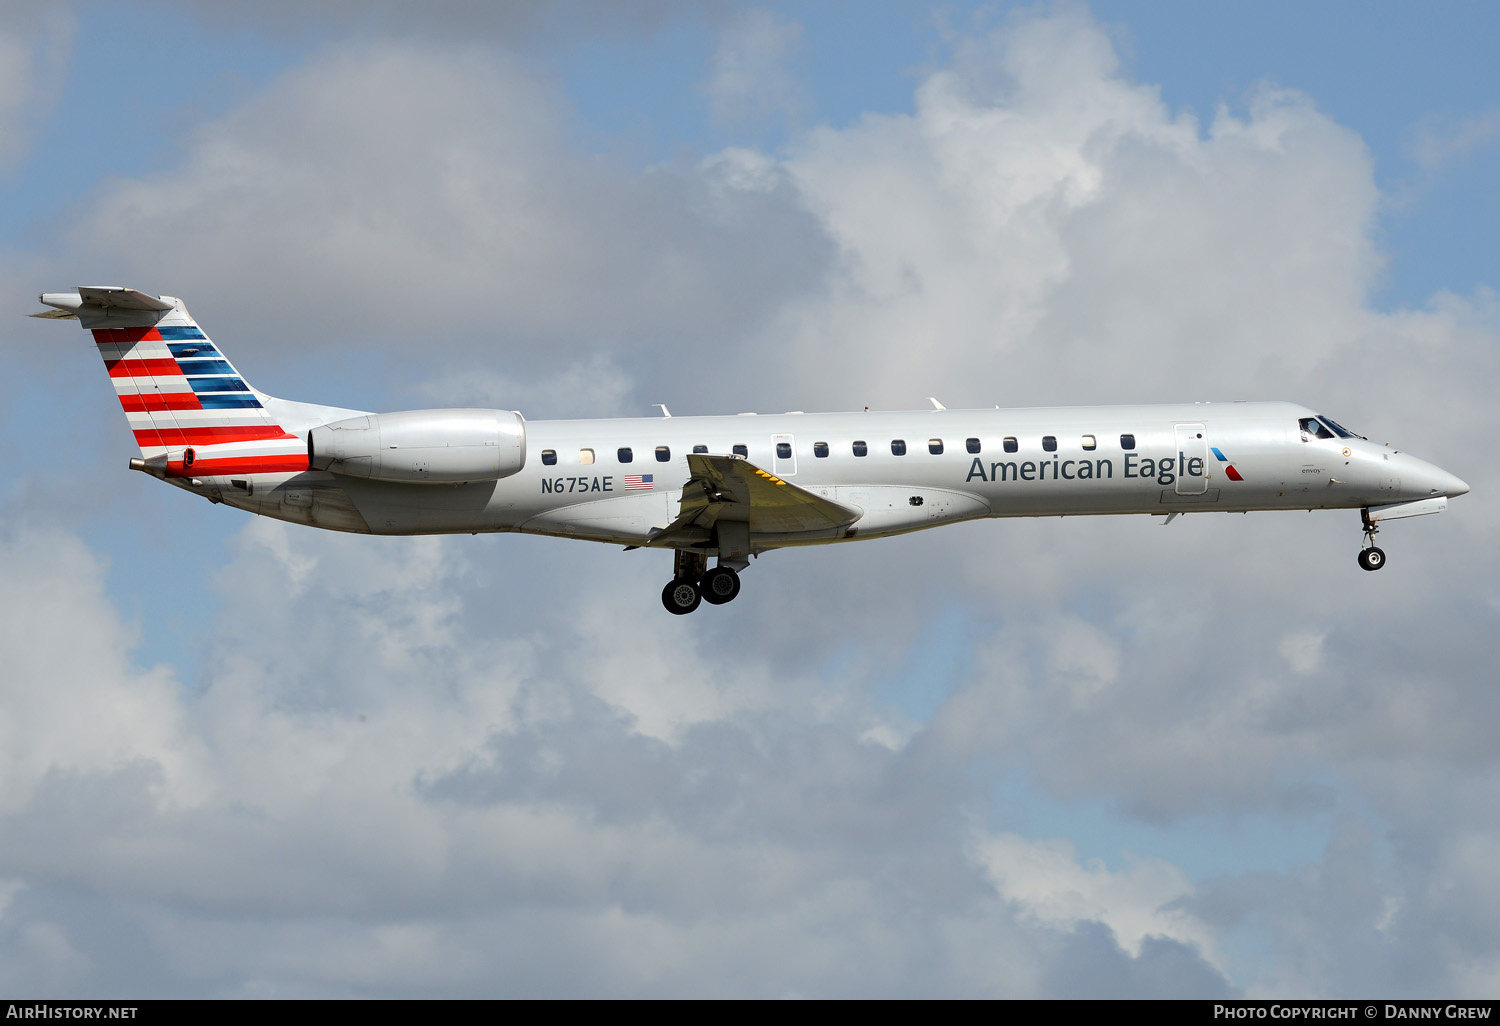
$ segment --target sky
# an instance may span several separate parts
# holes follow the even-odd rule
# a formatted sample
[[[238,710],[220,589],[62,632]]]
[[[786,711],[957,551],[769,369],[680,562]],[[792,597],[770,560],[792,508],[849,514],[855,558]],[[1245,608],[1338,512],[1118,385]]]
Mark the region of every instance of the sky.
[[[0,416],[12,444],[0,499],[0,992],[43,997],[855,996],[1486,997],[1500,991],[1500,693],[1495,686],[1497,536],[1482,504],[1499,482],[1483,452],[1498,430],[1500,87],[1492,56],[1500,12],[1490,4],[902,3],[301,2],[161,3],[0,5]],[[1294,400],[1459,474],[1473,489],[1445,514],[1389,524],[1381,573],[1360,571],[1353,512],[983,521],[900,538],[765,555],[733,604],[673,618],[656,601],[671,568],[662,554],[533,537],[366,538],[317,532],[207,505],[124,467],[134,450],[90,341],[74,324],[25,319],[38,292],[109,283],[180,297],[246,376],[271,395],[365,410],[494,405],[532,418],[828,410],[1163,402],[1248,398]]]

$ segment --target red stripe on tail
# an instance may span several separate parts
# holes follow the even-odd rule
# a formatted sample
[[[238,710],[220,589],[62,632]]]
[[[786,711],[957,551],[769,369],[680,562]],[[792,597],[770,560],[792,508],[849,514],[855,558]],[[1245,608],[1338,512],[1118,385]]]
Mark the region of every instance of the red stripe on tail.
[[[292,473],[307,471],[309,467],[307,455],[303,453],[296,455],[277,455],[222,458],[197,458],[190,468],[180,460],[170,462],[166,474],[170,477],[220,476],[229,474]]]
[[[111,378],[128,377],[175,376],[183,376],[175,359],[169,358],[135,359],[123,358],[116,360],[105,360]]]
[[[178,410],[201,410],[203,407],[196,394],[189,392],[184,393],[159,393],[123,394],[119,396],[123,409],[127,412],[156,412]]]
[[[134,432],[137,442],[142,445],[159,445],[165,447],[181,445],[209,445],[233,442],[265,440],[296,440],[297,436],[286,433],[277,425],[253,425],[249,426],[227,426],[141,429]]]
[[[162,337],[156,327],[143,328],[139,327],[131,328],[93,329],[93,333],[96,343],[103,344],[128,344],[144,341],[162,341]]]

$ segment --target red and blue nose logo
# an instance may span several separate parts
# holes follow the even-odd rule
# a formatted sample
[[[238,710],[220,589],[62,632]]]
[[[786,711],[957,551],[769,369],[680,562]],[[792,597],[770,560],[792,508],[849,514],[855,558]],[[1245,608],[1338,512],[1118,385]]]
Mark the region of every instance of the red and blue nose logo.
[[[1229,480],[1238,482],[1244,480],[1233,465],[1222,452],[1218,447],[1210,447],[1212,452],[1220,463],[1224,464],[1225,475]]]

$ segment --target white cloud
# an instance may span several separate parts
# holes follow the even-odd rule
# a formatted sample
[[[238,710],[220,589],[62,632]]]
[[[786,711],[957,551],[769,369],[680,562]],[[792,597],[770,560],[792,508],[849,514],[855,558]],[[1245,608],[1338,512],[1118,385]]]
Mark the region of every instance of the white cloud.
[[[1323,661],[1323,644],[1327,636],[1326,633],[1299,632],[1285,635],[1278,646],[1278,650],[1295,672],[1304,675],[1316,672]]]
[[[653,640],[643,611],[620,616],[587,592],[546,615],[544,631],[491,638],[512,611],[535,603],[525,590],[481,604],[488,583],[469,570],[452,540],[332,538],[252,521],[219,577],[225,596],[202,687],[182,690],[116,662],[127,652],[114,612],[98,598],[100,571],[76,540],[56,533],[7,551],[7,587],[36,608],[0,646],[9,664],[24,667],[56,646],[45,629],[63,604],[76,658],[100,660],[104,672],[60,667],[72,692],[92,676],[91,708],[119,708],[131,696],[154,695],[156,732],[116,717],[131,747],[123,758],[86,736],[86,756],[49,750],[3,812],[0,874],[14,882],[0,937],[6,964],[47,967],[60,994],[125,971],[113,932],[147,930],[159,957],[133,985],[181,994],[492,993],[907,993],[929,990],[1021,995],[1046,969],[1048,946],[1021,939],[1032,929],[985,895],[976,869],[961,864],[963,822],[935,794],[925,756],[865,743],[868,713],[810,676],[773,680],[727,624],[722,632]],[[101,933],[57,916],[67,889],[97,892],[126,910],[122,923]],[[47,724],[77,696],[37,686],[29,711],[5,699],[54,743],[64,732]],[[910,919],[912,891],[974,895],[939,916]],[[193,759],[192,802],[155,799],[172,766]],[[990,970],[1000,956],[1014,969],[1001,979]],[[17,558],[27,546],[48,558]]]
[[[1368,237],[1377,201],[1369,157],[1360,141],[1296,94],[1267,90],[1252,96],[1247,116],[1220,111],[1205,136],[1192,116],[1171,116],[1154,89],[1125,80],[1103,34],[1078,8],[1051,16],[1019,15],[1004,30],[961,46],[954,66],[931,75],[920,87],[911,116],[870,115],[849,130],[815,132],[798,145],[788,165],[805,198],[841,246],[841,277],[835,287],[796,307],[772,331],[786,353],[804,354],[812,378],[852,382],[883,405],[913,402],[914,382],[959,393],[950,403],[1015,405],[1278,395],[1303,386],[1307,376],[1361,328],[1360,301],[1379,263]]]
[[[781,296],[804,290],[825,249],[807,217],[776,192],[713,188],[690,167],[633,168],[610,155],[585,155],[573,149],[566,134],[571,114],[546,83],[519,62],[473,46],[447,47],[374,43],[336,47],[279,80],[247,105],[197,133],[182,166],[145,179],[117,182],[76,223],[73,244],[132,280],[185,298],[209,330],[251,339],[268,351],[349,339],[418,359],[428,374],[488,364],[523,379],[546,377],[604,350],[650,350],[656,368],[695,365],[707,339],[732,338]]]
[[[38,124],[50,113],[65,72],[75,26],[70,15],[62,11],[35,12],[18,8],[0,10],[0,170],[7,170],[21,159]]]
[[[526,414],[533,419],[561,417],[597,417],[643,415],[645,410],[628,408],[627,401],[636,387],[636,381],[619,366],[613,355],[607,352],[599,352],[589,356],[581,356],[529,380],[486,369],[455,369],[419,383],[414,391],[425,401],[442,408],[467,406],[508,409],[524,405]]]
[[[419,8],[391,0],[312,0],[308,3],[273,0],[250,6],[230,6],[198,0],[164,0],[162,7],[184,9],[211,25],[252,25],[269,32],[323,31],[356,23],[365,31],[378,31],[406,37],[471,40],[477,37],[532,48],[604,37],[627,37],[650,34],[674,18],[714,18],[723,16],[716,6],[675,0],[638,0],[627,5],[605,0],[507,0],[503,3],[487,3],[470,0],[432,0]]]
[[[1036,919],[1058,929],[1069,930],[1086,921],[1096,921],[1108,926],[1121,946],[1133,957],[1139,957],[1143,943],[1150,937],[1164,937],[1195,947],[1211,962],[1218,963],[1212,931],[1179,906],[1194,890],[1179,869],[1158,859],[1134,859],[1125,870],[1113,872],[1096,860],[1080,865],[1073,843],[1063,840],[1033,841],[1010,833],[985,837],[976,844],[976,855],[1001,895]]]
[[[727,125],[760,123],[775,118],[796,119],[808,106],[809,100],[805,90],[789,64],[801,47],[802,26],[797,21],[764,9],[752,9],[739,14],[723,28],[718,49],[713,57],[711,75],[704,88],[715,120]]]
[[[140,671],[129,663],[133,632],[120,622],[103,593],[101,568],[88,550],[66,534],[43,530],[17,530],[6,525],[0,537],[0,562],[7,568],[0,580],[0,645],[6,668],[0,680],[0,809],[11,814],[27,806],[49,779],[112,774],[138,767],[149,776],[151,803],[163,808],[194,805],[202,800],[202,753],[184,730],[183,716],[175,698],[178,685],[169,666]]]
[[[1455,124],[1444,124],[1433,119],[1425,120],[1417,126],[1410,149],[1418,165],[1425,171],[1431,173],[1444,169],[1465,158],[1471,153],[1500,139],[1500,108],[1464,118]]]

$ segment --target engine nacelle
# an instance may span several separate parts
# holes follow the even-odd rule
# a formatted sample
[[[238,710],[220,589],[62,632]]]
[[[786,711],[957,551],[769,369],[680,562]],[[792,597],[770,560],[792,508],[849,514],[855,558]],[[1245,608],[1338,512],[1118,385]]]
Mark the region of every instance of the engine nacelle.
[[[500,479],[518,473],[524,467],[526,451],[524,419],[518,413],[498,410],[448,409],[364,415],[313,428],[308,436],[310,466],[345,476],[392,482],[446,484]]]

